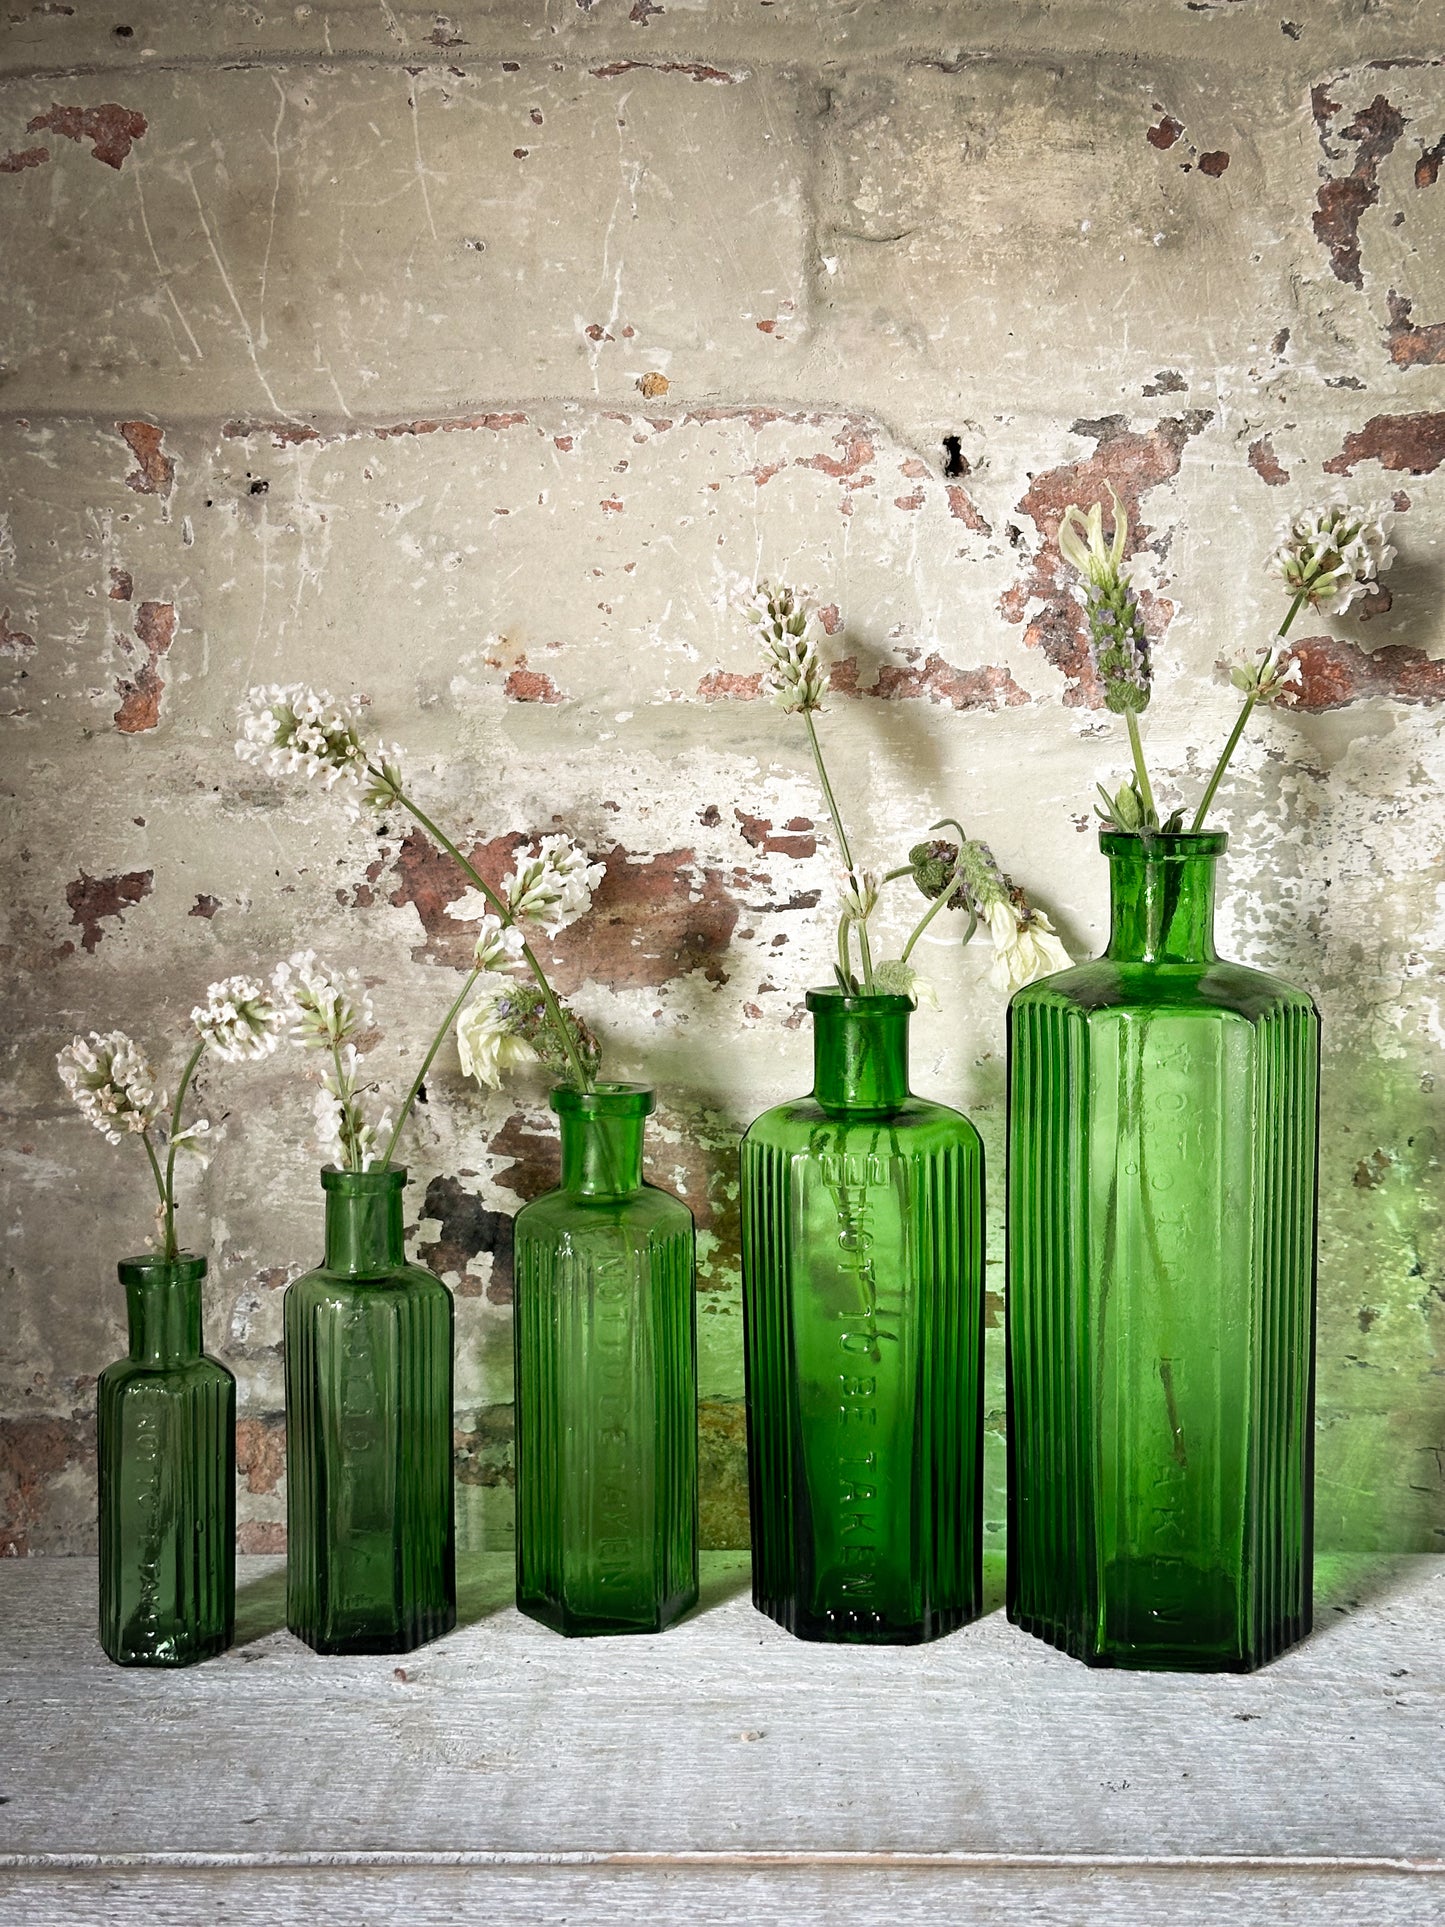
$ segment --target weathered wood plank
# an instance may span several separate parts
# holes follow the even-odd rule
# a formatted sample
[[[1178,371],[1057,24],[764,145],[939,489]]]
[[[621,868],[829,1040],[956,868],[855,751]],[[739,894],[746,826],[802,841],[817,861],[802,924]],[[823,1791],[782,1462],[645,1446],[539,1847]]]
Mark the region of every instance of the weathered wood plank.
[[[1445,1559],[1334,1562],[1325,1570],[1319,1634],[1260,1675],[1216,1678],[1090,1672],[1014,1631],[997,1611],[947,1641],[917,1650],[803,1646],[751,1611],[743,1559],[716,1554],[707,1563],[704,1611],[660,1639],[565,1641],[515,1614],[508,1561],[476,1561],[463,1583],[463,1624],[452,1637],[402,1659],[320,1660],[281,1631],[283,1587],[277,1562],[244,1561],[240,1644],[222,1660],[169,1676],[110,1667],[93,1639],[95,1566],[79,1559],[0,1565],[0,1918],[50,1920],[439,1919],[461,1905],[495,1904],[524,1919],[765,1918],[967,1918],[972,1908],[998,1922],[1199,1919],[1375,1923],[1445,1917]],[[210,1865],[154,1865],[179,1854]]]

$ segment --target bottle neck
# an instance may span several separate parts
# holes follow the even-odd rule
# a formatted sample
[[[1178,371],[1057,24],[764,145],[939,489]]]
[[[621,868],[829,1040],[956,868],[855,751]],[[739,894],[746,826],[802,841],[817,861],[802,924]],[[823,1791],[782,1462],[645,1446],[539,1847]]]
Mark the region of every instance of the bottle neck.
[[[126,1293],[130,1359],[154,1367],[179,1366],[198,1360],[202,1350],[202,1320],[201,1287],[208,1267],[205,1258],[182,1256],[174,1260],[142,1259],[121,1262],[117,1269]]]
[[[551,1103],[560,1120],[563,1190],[575,1196],[594,1198],[625,1198],[642,1188],[644,1121],[655,1105],[653,1093],[644,1086],[603,1083],[587,1094],[562,1086],[551,1094]]]
[[[809,992],[807,1002],[814,1018],[814,1099],[826,1111],[881,1115],[900,1110],[910,1096],[908,1076],[908,1025],[913,1005],[901,996],[845,997],[839,992]]]
[[[1106,958],[1120,962],[1207,964],[1217,960],[1214,932],[1216,864],[1228,841],[1222,834],[1162,836],[1150,839],[1106,833],[1099,839],[1110,861],[1111,929]]]
[[[326,1168],[321,1175],[326,1197],[324,1266],[326,1270],[354,1276],[377,1276],[393,1271],[405,1264],[402,1199],[407,1173],[393,1167],[378,1171],[350,1172]]]

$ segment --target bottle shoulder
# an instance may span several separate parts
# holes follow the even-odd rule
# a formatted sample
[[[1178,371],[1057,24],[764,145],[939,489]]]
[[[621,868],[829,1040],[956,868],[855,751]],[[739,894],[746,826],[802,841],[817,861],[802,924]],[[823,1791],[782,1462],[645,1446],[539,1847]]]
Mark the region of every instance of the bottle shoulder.
[[[1025,986],[1010,1000],[1010,1019],[1032,1009],[1051,1009],[1087,1020],[1112,1013],[1163,1011],[1196,1011],[1202,1016],[1234,1015],[1251,1022],[1291,1012],[1309,1021],[1317,1021],[1318,1011],[1309,994],[1271,974],[1223,958],[1207,964],[1122,963],[1100,958]]]
[[[638,1190],[622,1198],[587,1197],[558,1187],[520,1208],[514,1221],[514,1237],[547,1237],[556,1232],[619,1225],[664,1237],[693,1233],[694,1221],[690,1208],[671,1191],[644,1181]]]
[[[299,1305],[330,1300],[351,1300],[366,1293],[404,1295],[421,1298],[433,1296],[450,1299],[450,1289],[430,1271],[409,1263],[404,1263],[377,1274],[359,1275],[318,1266],[287,1286],[287,1302]]]
[[[912,1097],[899,1110],[883,1116],[829,1113],[810,1096],[771,1108],[756,1119],[743,1138],[744,1152],[773,1148],[794,1154],[857,1146],[925,1152],[954,1143],[980,1149],[981,1140],[975,1126],[960,1110],[925,1099]]]
[[[116,1360],[102,1371],[97,1381],[98,1394],[108,1396],[122,1395],[137,1390],[159,1391],[171,1396],[188,1396],[207,1389],[235,1389],[235,1375],[217,1359],[205,1353],[183,1364],[163,1365],[137,1360],[128,1355]]]

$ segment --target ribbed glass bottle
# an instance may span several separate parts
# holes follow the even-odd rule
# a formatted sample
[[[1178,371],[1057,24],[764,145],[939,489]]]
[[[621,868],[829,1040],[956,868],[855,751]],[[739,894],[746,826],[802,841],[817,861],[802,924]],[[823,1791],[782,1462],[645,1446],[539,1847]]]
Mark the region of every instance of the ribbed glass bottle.
[[[815,990],[806,997],[815,1025],[815,1087],[811,1097],[770,1110],[752,1125],[742,1146],[743,1289],[754,1601],[759,1609],[804,1639],[903,1644],[935,1639],[977,1615],[981,1592],[983,1161],[978,1133],[961,1113],[911,1096],[908,1079],[909,999]]]
[[[1249,1671],[1298,1640],[1310,1629],[1318,1018],[1310,997],[1263,973],[1218,959],[1213,940],[1215,865],[1228,840],[1214,832],[1142,838],[1107,831],[1100,840],[1111,869],[1112,933],[1104,957],[1021,989],[1010,1007],[1009,1238],[1009,1617],[1089,1664],[1204,1671]]]
[[[284,1313],[287,1429],[288,1619],[290,1630],[321,1654],[406,1652],[452,1628],[456,1615],[453,1507],[453,1301],[438,1278],[405,1262],[402,1209],[406,1172],[393,1166],[358,1173],[327,1167],[321,1173],[326,1203],[324,1264],[287,1288]]]
[[[97,1426],[100,1550],[100,1639],[108,1658],[123,1665],[184,1666],[224,1652],[233,1638],[235,1589],[235,1381],[229,1370],[202,1352],[201,1290],[207,1259],[183,1254],[172,1260],[147,1256],[123,1261],[117,1268],[127,1299],[129,1355],[106,1368],[99,1376]]]
[[[689,1208],[669,1193],[642,1181],[643,1130],[655,1098],[644,1086],[605,1083],[589,1094],[561,1087],[551,1095],[561,1126],[562,1185],[522,1208],[515,1220],[516,1555],[518,1605],[522,1611],[567,1635],[659,1632],[694,1605],[698,1589],[694,1226]]]

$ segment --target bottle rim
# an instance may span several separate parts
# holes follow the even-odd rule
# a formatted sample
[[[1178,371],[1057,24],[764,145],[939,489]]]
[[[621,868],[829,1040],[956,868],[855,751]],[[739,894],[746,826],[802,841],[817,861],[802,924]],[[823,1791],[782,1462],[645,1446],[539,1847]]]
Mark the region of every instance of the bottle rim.
[[[322,1166],[320,1173],[322,1186],[325,1191],[354,1196],[376,1195],[391,1190],[400,1190],[408,1183],[407,1167],[389,1164],[364,1171],[356,1171],[329,1165]]]
[[[118,1261],[117,1270],[122,1284],[133,1278],[138,1281],[169,1275],[179,1282],[187,1282],[194,1278],[205,1278],[209,1259],[203,1255],[182,1251],[175,1258],[167,1258],[157,1253],[138,1254]]]
[[[588,1093],[569,1085],[558,1085],[551,1090],[549,1102],[554,1113],[562,1117],[578,1116],[616,1119],[648,1116],[655,1108],[655,1091],[650,1085],[605,1080]]]
[[[1098,846],[1107,857],[1133,858],[1137,862],[1181,861],[1193,858],[1222,855],[1228,848],[1229,838],[1227,832],[1211,831],[1142,834],[1101,828]]]
[[[816,986],[805,993],[806,1007],[812,1012],[841,1012],[851,1015],[877,1014],[882,1015],[897,1013],[911,1015],[916,1007],[911,997],[898,993],[846,993],[836,986]]]

